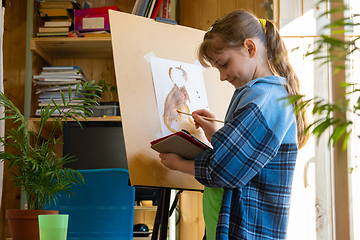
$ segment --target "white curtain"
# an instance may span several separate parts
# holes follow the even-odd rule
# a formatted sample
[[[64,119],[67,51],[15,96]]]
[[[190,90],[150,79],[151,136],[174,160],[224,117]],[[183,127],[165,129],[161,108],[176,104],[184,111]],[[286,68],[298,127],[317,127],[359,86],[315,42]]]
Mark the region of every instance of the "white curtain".
[[[3,82],[3,42],[4,24],[5,8],[4,6],[0,7],[0,91],[2,92],[4,91]],[[0,206],[1,208],[1,204],[3,189],[3,179],[4,167],[4,163],[0,161]],[[0,121],[0,136],[2,137],[4,136],[5,128],[5,121]],[[0,118],[3,117],[3,110],[4,110],[1,106],[0,111]],[[3,147],[0,147],[0,150],[3,150]]]

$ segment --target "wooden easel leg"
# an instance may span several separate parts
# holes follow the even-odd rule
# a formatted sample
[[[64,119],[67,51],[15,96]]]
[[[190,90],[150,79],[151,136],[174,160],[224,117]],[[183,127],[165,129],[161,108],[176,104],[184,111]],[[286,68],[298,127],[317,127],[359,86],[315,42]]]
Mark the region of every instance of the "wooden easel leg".
[[[171,191],[171,189],[161,189],[157,211],[155,219],[153,231],[151,240],[158,240],[159,230],[160,228],[160,240],[166,240],[167,238],[168,219],[169,217],[170,196]]]

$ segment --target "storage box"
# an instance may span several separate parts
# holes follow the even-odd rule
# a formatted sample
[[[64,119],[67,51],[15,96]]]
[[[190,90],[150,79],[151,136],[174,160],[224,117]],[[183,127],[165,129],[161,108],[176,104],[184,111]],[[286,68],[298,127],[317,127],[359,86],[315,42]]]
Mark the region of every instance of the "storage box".
[[[106,7],[93,8],[85,9],[78,9],[74,10],[74,29],[80,31],[80,32],[99,31],[110,31],[109,17],[108,12],[110,10],[114,10],[118,11],[118,10],[117,6],[108,6]]]
[[[96,117],[111,116],[120,116],[120,112],[119,103],[117,102],[99,102],[99,105],[97,105],[93,107],[89,108],[91,109],[93,113],[92,117]]]

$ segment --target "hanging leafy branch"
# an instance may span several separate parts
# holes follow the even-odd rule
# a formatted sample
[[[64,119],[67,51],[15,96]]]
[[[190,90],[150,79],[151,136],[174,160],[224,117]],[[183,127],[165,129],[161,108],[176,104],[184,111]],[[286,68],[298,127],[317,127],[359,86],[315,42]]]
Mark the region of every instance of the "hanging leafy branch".
[[[348,116],[352,114],[360,116],[360,96],[352,95],[356,97],[352,106],[349,100],[339,100],[334,103],[327,100],[316,97],[306,100],[304,100],[302,104],[295,107],[296,114],[305,108],[312,108],[311,112],[315,119],[306,130],[306,132],[310,131],[318,140],[324,133],[328,129],[332,129],[329,141],[329,146],[332,142],[333,145],[341,139],[343,140],[343,149],[347,149],[347,143],[352,130],[353,121],[349,120]],[[312,56],[314,61],[321,61],[321,64],[331,64],[333,74],[337,73],[341,70],[345,70],[353,53],[359,50],[360,36],[352,38],[354,39],[345,38],[345,40],[339,39],[333,36],[335,34],[345,34],[348,30],[347,29],[360,25],[360,23],[354,23],[352,18],[345,17],[330,23],[324,27],[324,31],[328,29],[332,32],[331,36],[321,34],[315,45],[316,49],[306,52],[306,56]],[[344,13],[349,8],[341,3],[336,7],[324,13],[319,17],[339,13]],[[339,86],[353,89],[345,94],[344,99],[347,95],[358,94],[360,93],[359,85],[346,83],[344,78],[344,82]],[[287,98],[289,104],[293,104],[302,98],[305,99],[303,95],[291,96]],[[328,0],[322,0],[318,4],[326,2]],[[327,55],[321,55],[326,51]],[[338,1],[330,1],[333,2],[340,2]]]

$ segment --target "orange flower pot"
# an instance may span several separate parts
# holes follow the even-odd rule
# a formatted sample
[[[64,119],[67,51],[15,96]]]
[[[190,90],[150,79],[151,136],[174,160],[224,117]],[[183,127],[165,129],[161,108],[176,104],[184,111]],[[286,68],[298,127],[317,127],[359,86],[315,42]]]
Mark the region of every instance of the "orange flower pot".
[[[6,210],[6,217],[8,221],[11,234],[12,240],[39,240],[39,234],[38,215],[49,214],[58,214],[58,211],[54,210],[24,210],[17,209],[13,210]]]

